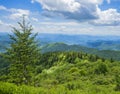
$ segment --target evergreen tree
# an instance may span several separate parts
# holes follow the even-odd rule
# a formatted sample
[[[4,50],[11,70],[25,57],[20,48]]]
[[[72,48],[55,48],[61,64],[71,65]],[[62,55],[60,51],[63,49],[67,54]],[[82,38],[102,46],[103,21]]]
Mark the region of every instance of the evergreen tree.
[[[9,48],[7,48],[6,53],[2,55],[11,62],[10,67],[10,73],[11,81],[17,84],[22,84],[22,83],[26,84],[30,84],[31,82],[32,74],[35,63],[37,63],[39,60],[40,52],[37,46],[37,41],[36,43],[35,38],[37,34],[32,34],[31,31],[33,30],[32,26],[25,22],[25,19],[24,16],[22,22],[18,22],[18,23],[20,27],[20,29],[13,27],[13,34],[9,35],[12,42],[11,43]]]

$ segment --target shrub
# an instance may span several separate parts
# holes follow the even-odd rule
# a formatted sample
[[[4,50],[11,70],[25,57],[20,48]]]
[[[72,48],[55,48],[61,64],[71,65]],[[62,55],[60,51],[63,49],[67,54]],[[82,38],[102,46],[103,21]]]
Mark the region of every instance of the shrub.
[[[79,69],[76,67],[72,67],[68,72],[70,73],[79,72]]]
[[[115,89],[116,91],[120,91],[120,75],[116,75],[115,77],[116,85]]]
[[[102,63],[100,63],[97,67],[94,72],[97,74],[106,74],[108,72],[108,68],[106,64]]]

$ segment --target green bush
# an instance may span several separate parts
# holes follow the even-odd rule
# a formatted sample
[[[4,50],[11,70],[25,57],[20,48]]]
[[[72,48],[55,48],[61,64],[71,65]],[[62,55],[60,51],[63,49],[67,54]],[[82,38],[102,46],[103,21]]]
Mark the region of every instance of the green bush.
[[[102,63],[99,63],[97,67],[94,72],[97,74],[106,74],[108,72],[108,68],[106,64]]]
[[[40,88],[36,88],[28,86],[23,85],[21,86],[17,86],[13,84],[0,82],[0,94],[47,94],[45,93],[46,91],[44,89]]]
[[[82,87],[81,83],[79,82],[70,82],[66,84],[65,83],[65,87],[69,90],[75,90],[83,88]]]
[[[69,70],[67,71],[70,73],[80,72],[78,71],[80,70],[76,67],[73,67]]]
[[[112,82],[111,79],[101,78],[97,79],[94,81],[94,84],[99,85],[108,85]]]
[[[115,77],[116,85],[115,89],[116,91],[120,91],[120,75],[116,75]]]

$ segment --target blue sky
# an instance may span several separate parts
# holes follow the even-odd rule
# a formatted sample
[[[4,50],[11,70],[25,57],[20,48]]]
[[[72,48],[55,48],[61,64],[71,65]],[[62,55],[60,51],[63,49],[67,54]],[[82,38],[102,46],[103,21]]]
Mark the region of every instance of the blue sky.
[[[70,34],[78,34],[97,35],[115,35],[120,36],[120,0],[0,0],[0,32],[10,32],[11,30],[11,26],[13,26],[17,27],[16,22],[20,21],[22,16],[22,15],[26,15],[26,20],[30,22],[33,26],[34,29],[33,32],[47,33],[51,33]]]

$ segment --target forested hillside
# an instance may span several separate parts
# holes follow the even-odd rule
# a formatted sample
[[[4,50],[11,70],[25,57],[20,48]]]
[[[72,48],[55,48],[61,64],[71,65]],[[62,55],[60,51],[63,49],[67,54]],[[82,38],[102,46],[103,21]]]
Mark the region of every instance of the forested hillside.
[[[100,50],[92,48],[84,47],[86,46],[76,45],[68,45],[64,43],[52,43],[54,44],[49,44],[42,47],[41,50],[42,53],[51,52],[55,52],[59,51],[63,52],[63,51],[67,52],[72,51],[78,52],[82,52],[90,54],[98,55],[100,57],[108,59],[112,59],[115,60],[120,61],[120,51],[106,50]]]
[[[2,82],[0,82],[1,83],[0,90],[2,93],[0,94],[35,94],[34,91],[37,94],[48,94],[49,91],[49,94],[65,94],[63,93],[70,94],[119,94],[120,86],[120,75],[119,77],[120,71],[120,62],[111,61],[100,58],[98,56],[86,54],[85,53],[69,52],[56,52],[52,53],[46,53],[41,55],[41,58],[39,62],[35,64],[34,71],[32,71],[32,80],[31,85],[35,87],[25,86],[24,85],[17,87],[17,86],[13,84],[5,83],[6,82],[14,83],[9,75],[9,71],[7,71],[6,66],[3,67],[0,73],[1,73],[0,77],[0,81],[4,81]],[[3,59],[0,63],[4,63]]]

